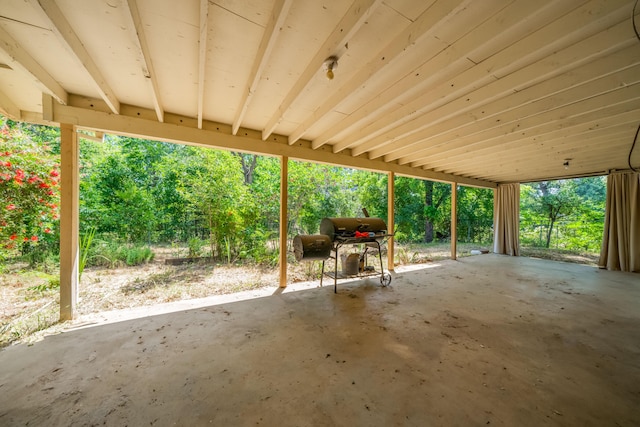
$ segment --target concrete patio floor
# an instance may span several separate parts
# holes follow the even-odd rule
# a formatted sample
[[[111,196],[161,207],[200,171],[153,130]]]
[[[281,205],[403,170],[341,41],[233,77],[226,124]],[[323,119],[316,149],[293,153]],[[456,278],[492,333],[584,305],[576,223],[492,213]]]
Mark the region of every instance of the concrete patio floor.
[[[581,265],[494,255],[484,255],[397,270],[391,286],[383,289],[376,278],[340,284],[336,295],[332,286],[295,291],[295,287],[258,299],[212,304],[142,318],[110,322],[99,321],[94,325],[74,328],[31,345],[19,345],[0,350],[0,425],[74,426],[95,425],[121,426],[168,425],[267,426],[542,426],[640,426],[640,275],[605,271]]]

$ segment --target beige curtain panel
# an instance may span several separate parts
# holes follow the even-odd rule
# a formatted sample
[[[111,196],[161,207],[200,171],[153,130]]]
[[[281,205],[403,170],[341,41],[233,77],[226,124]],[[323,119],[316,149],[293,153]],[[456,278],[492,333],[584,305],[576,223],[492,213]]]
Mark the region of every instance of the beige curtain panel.
[[[495,192],[494,205],[494,252],[498,254],[505,254],[515,256],[519,256],[519,227],[520,193],[520,183],[499,185]]]
[[[633,272],[640,272],[640,173],[616,173],[608,175],[607,186],[607,197],[603,240],[599,262],[600,268]]]

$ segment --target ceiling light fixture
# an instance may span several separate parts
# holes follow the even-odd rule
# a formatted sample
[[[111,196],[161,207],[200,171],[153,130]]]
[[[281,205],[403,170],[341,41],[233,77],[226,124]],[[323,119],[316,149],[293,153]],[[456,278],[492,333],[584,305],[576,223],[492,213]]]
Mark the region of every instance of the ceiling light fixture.
[[[332,80],[334,77],[334,70],[337,69],[338,63],[338,58],[335,56],[329,56],[323,63],[323,70],[325,70],[327,79]]]

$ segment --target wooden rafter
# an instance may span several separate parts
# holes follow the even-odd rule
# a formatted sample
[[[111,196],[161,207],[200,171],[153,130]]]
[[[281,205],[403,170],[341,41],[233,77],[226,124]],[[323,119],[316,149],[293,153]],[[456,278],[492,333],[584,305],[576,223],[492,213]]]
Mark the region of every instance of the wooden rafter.
[[[142,68],[143,76],[149,87],[149,91],[152,98],[152,102],[159,122],[164,122],[164,110],[160,98],[156,74],[153,65],[149,49],[137,4],[137,0],[124,0],[127,6],[125,9],[125,18],[129,23],[128,27],[132,34],[132,39],[137,49],[137,53],[138,59]]]
[[[198,128],[201,129],[203,124],[204,104],[205,81],[207,50],[208,24],[209,3],[208,0],[200,0],[200,12],[199,35],[198,77],[198,89],[197,114]]]
[[[473,135],[456,138],[439,137],[435,140],[427,141],[419,148],[415,148],[415,156],[408,154],[398,160],[399,164],[415,164],[424,165],[440,160],[450,161],[457,153],[467,153],[471,147],[477,156],[482,153],[481,149],[500,146],[500,152],[509,149],[511,145],[517,146],[525,140],[533,138],[537,141],[550,141],[554,138],[567,138],[585,132],[593,133],[607,125],[624,123],[623,115],[635,110],[640,100],[640,86],[637,82],[634,86],[637,94],[635,99],[624,99],[615,91],[607,92],[593,98],[579,101],[528,117],[499,124],[493,120],[495,126],[484,128],[479,128],[473,131]],[[598,103],[608,101],[613,105],[605,106]],[[583,108],[583,112],[577,114],[577,108]],[[425,158],[420,161],[414,161],[419,156]],[[520,149],[523,154],[528,147]],[[567,133],[567,129],[571,129],[571,133]]]
[[[372,10],[379,5],[382,4],[382,0],[355,0],[347,12],[323,44],[316,52],[314,56],[287,94],[274,115],[268,121],[262,132],[262,139],[265,140],[272,134],[277,126],[282,120],[285,113],[300,95],[320,68],[324,60],[347,42],[358,30],[364,23]]]
[[[61,118],[83,129],[144,135],[147,122],[168,126],[151,127],[151,137],[251,153],[335,164],[450,182],[468,178],[475,182],[516,182],[521,176],[541,179],[561,176],[567,171],[554,157],[576,158],[570,174],[590,174],[623,167],[629,152],[619,140],[633,139],[640,105],[640,50],[630,23],[634,0],[401,0],[331,0],[328,4],[311,0],[234,1],[200,0],[184,3],[171,0],[152,0],[153,7],[144,7],[149,0],[88,1],[50,0],[17,0],[0,13],[0,37],[1,111],[35,123],[57,123],[53,119],[61,110],[70,115]],[[113,102],[95,89],[100,79],[84,61],[89,54],[120,99],[119,114],[114,114]],[[341,62],[332,83],[324,79],[323,62],[334,55]],[[35,78],[37,67],[16,58],[27,53],[52,79]],[[42,101],[41,94],[59,101],[66,96],[66,105]],[[636,24],[640,18],[640,8],[635,8]],[[51,105],[73,108],[60,110]]]
[[[34,80],[41,91],[50,95],[62,104],[66,104],[68,100],[68,94],[56,80],[33,58],[25,51],[19,43],[8,34],[5,30],[0,27],[0,49],[4,51],[11,60],[11,67],[15,69],[19,69],[29,75]]]
[[[52,30],[58,39],[77,60],[84,70],[88,73],[105,103],[107,104],[113,113],[119,114],[120,106],[120,102],[97,66],[79,38],[57,5],[54,0],[30,0],[31,4],[38,10],[44,13],[52,26]]]
[[[254,93],[262,76],[262,73],[272,52],[293,0],[277,0],[271,14],[271,17],[266,27],[252,67],[248,81],[243,92],[245,96],[238,107],[232,127],[232,133],[236,135],[252,99]]]
[[[448,15],[455,14],[460,8],[464,8],[469,0],[463,0],[459,2],[438,2],[432,7],[426,9],[416,20],[384,47],[366,64],[357,71],[340,89],[336,91],[319,106],[308,118],[289,135],[289,143],[293,144],[304,135],[311,126],[330,112],[353,92],[364,85],[374,75],[381,72],[398,57],[402,54],[412,55],[411,49],[417,46],[421,39],[437,28],[436,24],[445,20]],[[482,7],[491,8],[486,4],[489,2],[484,2]],[[321,146],[315,141],[314,148]],[[436,40],[436,44],[442,43]]]
[[[627,12],[623,6],[594,23],[589,20],[588,8],[584,6],[562,17],[549,26],[517,42],[493,56],[480,66],[471,68],[460,74],[454,81],[455,90],[450,82],[446,82],[419,95],[437,100],[426,105],[421,100],[418,108],[418,97],[370,126],[363,126],[356,134],[344,139],[343,143],[353,143],[357,137],[357,145],[351,149],[354,155],[367,153],[374,158],[390,153],[390,148],[410,149],[403,138],[419,139],[416,134],[439,122],[471,109],[513,94],[514,87],[524,88],[544,81],[621,49],[632,43],[632,36],[616,45],[611,44],[612,33],[621,33],[628,30],[625,16]],[[514,53],[525,46],[529,46],[529,54],[516,64],[512,59]],[[585,55],[585,51],[592,49],[594,45],[602,46],[594,56]],[[566,28],[573,28],[579,23],[580,32],[560,33]],[[379,128],[390,129],[381,133],[374,130]],[[585,38],[585,32],[590,32],[593,37]],[[557,47],[568,46],[562,50]],[[490,74],[485,71],[492,70]]]
[[[589,114],[574,118],[569,122],[553,121],[543,125],[537,126],[533,137],[524,130],[520,137],[501,144],[502,136],[497,136],[487,140],[465,141],[466,144],[449,148],[445,148],[409,163],[413,166],[426,167],[430,169],[437,166],[449,165],[449,167],[457,161],[465,161],[472,160],[476,165],[480,162],[483,156],[494,157],[498,155],[496,147],[500,147],[500,151],[517,150],[520,155],[524,154],[527,161],[532,161],[535,155],[540,153],[540,147],[532,146],[529,151],[524,151],[520,148],[526,140],[533,138],[538,141],[542,141],[548,146],[569,147],[573,145],[576,150],[584,151],[583,147],[587,137],[584,133],[593,134],[593,129],[604,129],[627,125],[636,123],[640,110],[633,107],[638,105],[639,97],[613,107],[596,110]],[[474,158],[469,160],[467,154],[473,149]],[[593,105],[596,106],[602,99],[596,99]],[[596,137],[600,136],[596,132]]]
[[[487,105],[479,105],[461,115],[456,116],[433,125],[415,135],[420,138],[423,132],[425,136],[423,143],[429,141],[431,147],[448,143],[453,136],[449,131],[454,130],[459,133],[466,129],[471,129],[468,123],[460,123],[462,118],[474,117],[478,118],[472,125],[474,130],[480,130],[504,124],[507,118],[518,113],[517,119],[527,117],[538,112],[541,113],[555,107],[559,107],[558,100],[563,99],[576,102],[589,94],[580,95],[580,90],[590,89],[601,85],[600,81],[608,81],[611,89],[615,88],[624,82],[620,77],[626,75],[624,71],[630,67],[634,68],[640,65],[639,59],[632,52],[637,46],[631,46],[615,53],[599,59],[587,67],[582,67],[568,71],[557,77],[526,88],[510,96],[509,101],[502,99]],[[388,149],[390,154],[384,155],[387,161],[398,159],[401,164],[409,163],[413,157],[415,151],[413,147],[409,149],[394,142]],[[546,109],[532,112],[531,108],[546,105]],[[598,92],[604,91],[601,87]]]
[[[428,168],[441,171],[462,166],[469,167],[477,171],[481,167],[485,169],[490,160],[512,164],[522,158],[532,161],[552,155],[556,158],[575,158],[575,153],[579,153],[581,158],[589,156],[592,151],[598,153],[598,145],[607,145],[611,151],[617,154],[618,150],[624,150],[637,127],[637,115],[640,111],[635,111],[636,116],[632,118],[632,113],[625,113],[629,118],[627,123],[618,124],[619,117],[596,122],[592,126],[598,126],[598,131],[585,130],[581,131],[577,130],[572,136],[550,135],[546,138],[541,138],[525,150],[516,145],[496,153],[496,150],[486,150],[471,158],[467,156],[455,156],[430,163]],[[591,147],[595,146],[597,148],[585,148],[585,142]],[[610,124],[615,121],[614,125]]]
[[[476,152],[481,149],[500,146],[504,149],[510,146],[520,144],[531,137],[539,138],[554,132],[562,132],[571,127],[576,132],[582,127],[592,126],[594,122],[604,120],[608,117],[613,117],[625,114],[637,107],[640,100],[640,84],[635,85],[637,93],[635,97],[629,98],[619,91],[611,92],[591,98],[582,102],[528,118],[522,120],[516,123],[510,123],[450,141],[435,152],[428,148],[415,151],[411,165],[418,166],[455,155],[469,153],[472,148]],[[510,135],[509,142],[504,142],[504,135]]]
[[[524,92],[529,86],[548,81],[552,81],[557,91],[564,89],[555,78],[580,67],[597,59],[606,57],[633,44],[631,37],[617,45],[611,44],[607,32],[625,32],[623,22],[602,33],[598,33],[594,36],[535,62],[529,66],[521,69],[474,90],[468,91],[464,94],[419,116],[373,138],[353,149],[355,154],[361,154],[367,152],[374,158],[392,153],[397,150],[402,150],[397,157],[401,157],[411,150],[415,153],[415,146],[406,144],[406,138],[410,137],[414,142],[422,133],[433,134],[430,128],[448,119],[479,108],[487,113],[480,107],[494,105],[506,105],[499,100],[508,97],[520,97],[519,92],[514,95],[513,87],[521,87]],[[602,47],[596,56],[585,56],[583,52],[594,44]],[[509,105],[514,106],[513,102],[510,98]]]
[[[350,132],[349,138],[344,139],[333,145],[335,153],[355,145],[364,138],[364,133],[352,131],[357,124],[358,130],[372,125],[372,117],[381,118],[388,113],[389,105],[398,104],[407,104],[411,101],[429,99],[429,89],[446,82],[452,74],[456,75],[465,71],[531,32],[543,26],[549,16],[556,16],[573,7],[581,0],[574,0],[565,2],[548,4],[541,8],[540,2],[533,3],[527,0],[522,0],[513,3],[496,13],[492,14],[490,18],[449,46],[410,72],[393,86],[384,91],[325,132],[314,139],[314,148],[323,145],[340,133]],[[410,118],[411,114],[401,116],[401,111],[392,111],[395,120],[389,120],[385,117],[387,125],[376,129],[378,134]],[[399,98],[398,93],[412,95],[403,99]]]

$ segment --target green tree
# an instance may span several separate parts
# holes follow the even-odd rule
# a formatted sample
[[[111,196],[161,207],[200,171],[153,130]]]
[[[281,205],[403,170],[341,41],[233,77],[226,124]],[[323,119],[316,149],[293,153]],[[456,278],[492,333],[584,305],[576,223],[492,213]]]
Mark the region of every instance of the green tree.
[[[603,233],[606,202],[606,176],[598,176],[579,179],[575,179],[575,193],[580,198],[580,202],[573,212],[567,225],[567,232],[563,239],[563,243],[567,248],[576,249],[598,252],[600,247]]]
[[[186,146],[164,142],[125,137],[116,137],[136,188],[145,196],[151,197],[154,217],[150,227],[151,240],[156,241],[188,240],[188,217],[186,213],[186,202],[183,196],[178,191],[179,182],[178,177],[167,163],[167,159],[172,159],[184,156],[190,156],[195,151],[191,148]]]
[[[426,221],[424,205],[424,185],[422,180],[404,177],[397,177],[395,180],[395,222],[397,241],[405,241],[418,242],[423,241],[424,235],[424,231],[423,227]]]
[[[240,161],[241,166],[243,171],[244,181],[246,185],[251,185],[253,181],[254,173],[258,163],[259,156],[254,154],[242,153],[236,152],[232,152],[233,155],[237,156]]]
[[[569,217],[580,205],[581,201],[575,190],[577,185],[575,180],[561,180],[557,181],[545,181],[523,185],[523,193],[521,210],[524,210],[530,218],[544,221],[545,225],[545,238],[544,247],[549,248],[554,229],[558,221]]]
[[[358,171],[354,178],[354,184],[358,196],[359,206],[366,209],[371,217],[381,218],[387,222],[388,216],[387,208],[388,204],[388,194],[387,190],[388,180],[388,175],[386,174],[364,171]]]
[[[106,151],[105,155],[93,157],[90,167],[83,166],[80,188],[81,206],[81,219],[87,226],[96,228],[99,233],[110,233],[117,235],[130,242],[139,242],[150,239],[151,232],[155,229],[156,221],[156,211],[154,199],[148,189],[137,178],[120,146],[114,141],[114,149]]]
[[[425,212],[424,233],[424,240],[427,244],[431,242],[437,237],[441,237],[446,238],[450,236],[450,203],[444,203],[450,200],[451,194],[451,185],[425,180],[423,181],[424,189],[424,208]]]
[[[318,232],[321,219],[327,217],[349,217],[356,216],[360,209],[358,205],[357,188],[354,181],[355,171],[351,169],[306,162],[291,161],[289,165],[289,227],[296,234],[314,234]]]
[[[280,160],[276,158],[259,156],[256,161],[256,166],[252,178],[250,186],[250,191],[253,198],[258,201],[257,206],[257,223],[254,225],[264,232],[268,230],[277,234],[279,218],[280,194]]]
[[[492,241],[493,211],[493,191],[489,189],[478,188],[462,186],[458,186],[458,203],[457,207],[458,223],[458,240],[465,242],[484,243]]]
[[[406,177],[395,177],[395,232],[397,241],[432,242],[436,237],[445,238],[450,235],[450,204],[445,202],[450,199],[450,185]],[[371,215],[387,220],[387,174],[360,172],[358,180],[360,200],[362,205],[368,209]]]
[[[250,196],[248,188],[244,183],[244,176],[238,159],[229,152],[205,149],[190,149],[190,156],[177,158],[173,155],[173,162],[176,166],[179,185],[178,190],[187,202],[191,213],[206,226],[212,255],[224,256],[229,260],[241,251],[246,240],[242,237],[245,226],[253,221],[255,217],[254,201]]]

